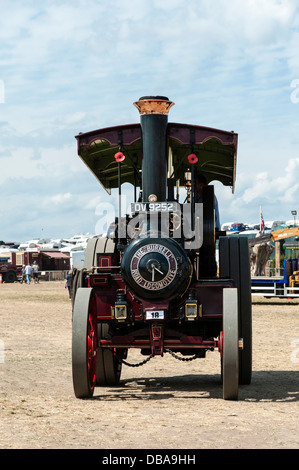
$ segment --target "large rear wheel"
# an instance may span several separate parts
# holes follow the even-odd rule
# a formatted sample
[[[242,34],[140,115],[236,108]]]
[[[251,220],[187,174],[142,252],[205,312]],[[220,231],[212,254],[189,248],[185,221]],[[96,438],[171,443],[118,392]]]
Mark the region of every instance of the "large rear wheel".
[[[122,362],[117,350],[114,348],[105,348],[99,347],[98,352],[96,372],[96,385],[101,386],[113,386],[118,385],[120,379],[122,366]],[[105,323],[98,323],[98,339],[109,339],[109,325]]]
[[[77,398],[90,398],[93,396],[95,383],[97,356],[97,324],[96,299],[92,288],[78,288],[74,304],[73,317],[72,344],[72,362],[73,384],[75,394]]]
[[[243,347],[239,352],[239,384],[250,384],[252,373],[252,320],[251,289],[250,262],[248,242],[247,237],[241,236],[231,236],[229,237],[220,237],[219,242],[219,265],[220,277],[232,279],[238,291],[238,308],[239,314],[238,318],[239,328],[239,338],[243,338]]]

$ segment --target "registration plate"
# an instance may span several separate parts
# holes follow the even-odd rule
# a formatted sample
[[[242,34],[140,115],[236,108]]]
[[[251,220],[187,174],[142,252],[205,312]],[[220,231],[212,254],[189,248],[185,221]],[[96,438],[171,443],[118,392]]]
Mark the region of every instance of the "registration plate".
[[[151,311],[146,311],[146,320],[164,320],[164,310],[153,310]]]
[[[135,203],[131,203],[131,209],[132,213],[139,212],[174,212],[180,210],[180,205],[174,202],[159,202],[147,203],[137,202]]]

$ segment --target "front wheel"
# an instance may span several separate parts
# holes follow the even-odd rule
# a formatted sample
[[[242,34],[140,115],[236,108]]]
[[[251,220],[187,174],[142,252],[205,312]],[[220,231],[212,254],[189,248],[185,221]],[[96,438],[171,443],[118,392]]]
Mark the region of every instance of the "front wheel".
[[[239,370],[239,347],[238,324],[238,297],[236,288],[225,288],[223,291],[223,323],[222,348],[222,368],[223,390],[223,398],[226,400],[238,400]]]
[[[13,283],[17,280],[17,276],[15,272],[13,271],[7,271],[4,276],[4,281],[7,283]]]
[[[93,396],[95,383],[97,356],[97,324],[96,299],[92,288],[78,288],[74,304],[73,315],[72,344],[72,363],[73,385],[76,398],[90,398]]]

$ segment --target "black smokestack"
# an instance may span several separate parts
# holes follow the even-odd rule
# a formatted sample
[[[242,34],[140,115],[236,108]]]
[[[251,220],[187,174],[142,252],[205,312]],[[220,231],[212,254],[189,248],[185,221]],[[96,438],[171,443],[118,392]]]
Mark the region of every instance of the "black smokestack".
[[[156,196],[157,201],[166,201],[167,175],[167,133],[168,115],[169,109],[175,104],[166,97],[158,96],[146,96],[141,98],[134,104],[140,112],[140,120],[142,132],[143,151],[142,174],[142,194],[143,202],[149,202],[149,195]]]

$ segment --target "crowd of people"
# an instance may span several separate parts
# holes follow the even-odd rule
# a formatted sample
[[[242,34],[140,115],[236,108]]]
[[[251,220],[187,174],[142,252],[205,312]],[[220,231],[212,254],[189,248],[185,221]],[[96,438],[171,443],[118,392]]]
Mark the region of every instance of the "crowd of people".
[[[22,266],[22,281],[20,282],[30,285],[32,281],[33,284],[39,283],[39,279],[38,275],[39,271],[39,267],[36,261],[35,260],[31,266],[28,262],[28,264]],[[65,288],[68,289],[68,294],[70,301],[71,299],[71,287],[72,271],[68,271],[68,273],[65,282]]]
[[[39,283],[39,279],[38,275],[39,271],[39,267],[36,261],[35,260],[31,266],[28,262],[28,264],[22,266],[22,281],[20,282],[30,285],[32,281],[33,284]],[[65,282],[65,286],[68,290],[69,299],[71,299],[71,287],[72,271],[68,271],[68,273]]]
[[[38,283],[39,281],[38,273],[39,269],[39,267],[36,262],[35,260],[32,265],[28,264],[27,265],[23,265],[22,270],[22,282],[26,282],[29,286],[32,280],[33,283]]]

